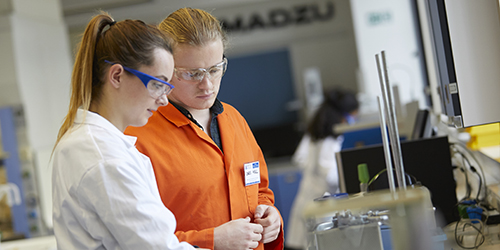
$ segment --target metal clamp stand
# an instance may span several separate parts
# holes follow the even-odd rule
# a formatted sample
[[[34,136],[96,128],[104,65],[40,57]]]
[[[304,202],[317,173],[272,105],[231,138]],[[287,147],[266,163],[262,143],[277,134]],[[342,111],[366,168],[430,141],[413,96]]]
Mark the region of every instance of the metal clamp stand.
[[[399,139],[399,135],[393,94],[390,85],[385,56],[385,51],[381,51],[382,69],[381,68],[381,64],[378,53],[375,55],[383,99],[384,103],[381,103],[380,98],[378,98],[383,143],[389,184],[391,191],[395,191],[391,159],[393,159],[397,179],[399,188],[406,190],[406,181],[403,174],[405,173],[403,164],[401,147]],[[387,127],[389,138],[387,138],[386,124],[387,122]],[[389,141],[391,150],[389,150],[389,146],[388,139]]]

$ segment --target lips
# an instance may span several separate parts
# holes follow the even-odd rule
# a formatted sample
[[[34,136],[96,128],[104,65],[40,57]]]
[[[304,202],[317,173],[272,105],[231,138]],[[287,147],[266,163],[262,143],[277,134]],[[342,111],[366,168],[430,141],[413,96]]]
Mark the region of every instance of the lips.
[[[213,94],[211,93],[203,95],[196,96],[198,97],[196,98],[207,99],[211,98]]]

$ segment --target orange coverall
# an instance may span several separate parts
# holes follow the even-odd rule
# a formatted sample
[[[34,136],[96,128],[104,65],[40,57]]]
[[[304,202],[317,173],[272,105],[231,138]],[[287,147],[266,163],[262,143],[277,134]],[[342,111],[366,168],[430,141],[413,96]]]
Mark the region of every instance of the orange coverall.
[[[144,127],[128,127],[124,133],[138,137],[137,144],[138,150],[151,158],[160,194],[165,206],[173,212],[177,221],[177,229],[176,234],[180,241],[185,241],[203,248],[214,248],[214,228],[234,219],[244,218],[248,216],[253,219],[253,215],[257,205],[262,204],[274,206],[274,194],[268,187],[269,182],[267,166],[262,153],[247,123],[238,111],[228,104],[223,103],[224,111],[217,116],[219,126],[223,153],[208,135],[192,122],[172,105],[160,107]],[[260,169],[260,184],[245,186],[244,164],[259,161]],[[283,222],[277,239],[264,245],[260,243],[257,250],[283,249],[284,244],[283,231]]]

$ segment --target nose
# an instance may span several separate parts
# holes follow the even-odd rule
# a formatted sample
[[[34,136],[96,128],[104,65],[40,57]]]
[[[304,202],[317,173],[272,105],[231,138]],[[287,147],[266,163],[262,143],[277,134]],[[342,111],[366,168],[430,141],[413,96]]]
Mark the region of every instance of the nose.
[[[168,104],[168,99],[166,94],[162,94],[161,96],[156,99],[156,103],[161,106],[164,106]]]
[[[198,86],[201,89],[211,89],[213,85],[212,81],[209,78],[209,76],[206,72],[203,77],[199,83]]]

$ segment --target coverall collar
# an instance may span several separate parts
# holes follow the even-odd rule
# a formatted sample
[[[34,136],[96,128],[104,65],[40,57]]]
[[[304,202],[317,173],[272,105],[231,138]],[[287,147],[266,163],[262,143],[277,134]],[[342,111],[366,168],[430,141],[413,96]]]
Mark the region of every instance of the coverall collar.
[[[187,118],[201,128],[201,126],[194,118],[189,111],[180,105],[170,101],[170,103],[173,106],[178,110]],[[216,99],[214,103],[210,109],[211,115],[212,113],[212,119],[223,112],[224,110],[223,106],[219,99]],[[170,118],[172,118],[173,119],[166,118],[173,122],[178,126],[180,126],[188,124],[190,122],[186,122],[185,119],[180,119],[180,117],[175,116]],[[167,107],[169,106],[168,104]]]

